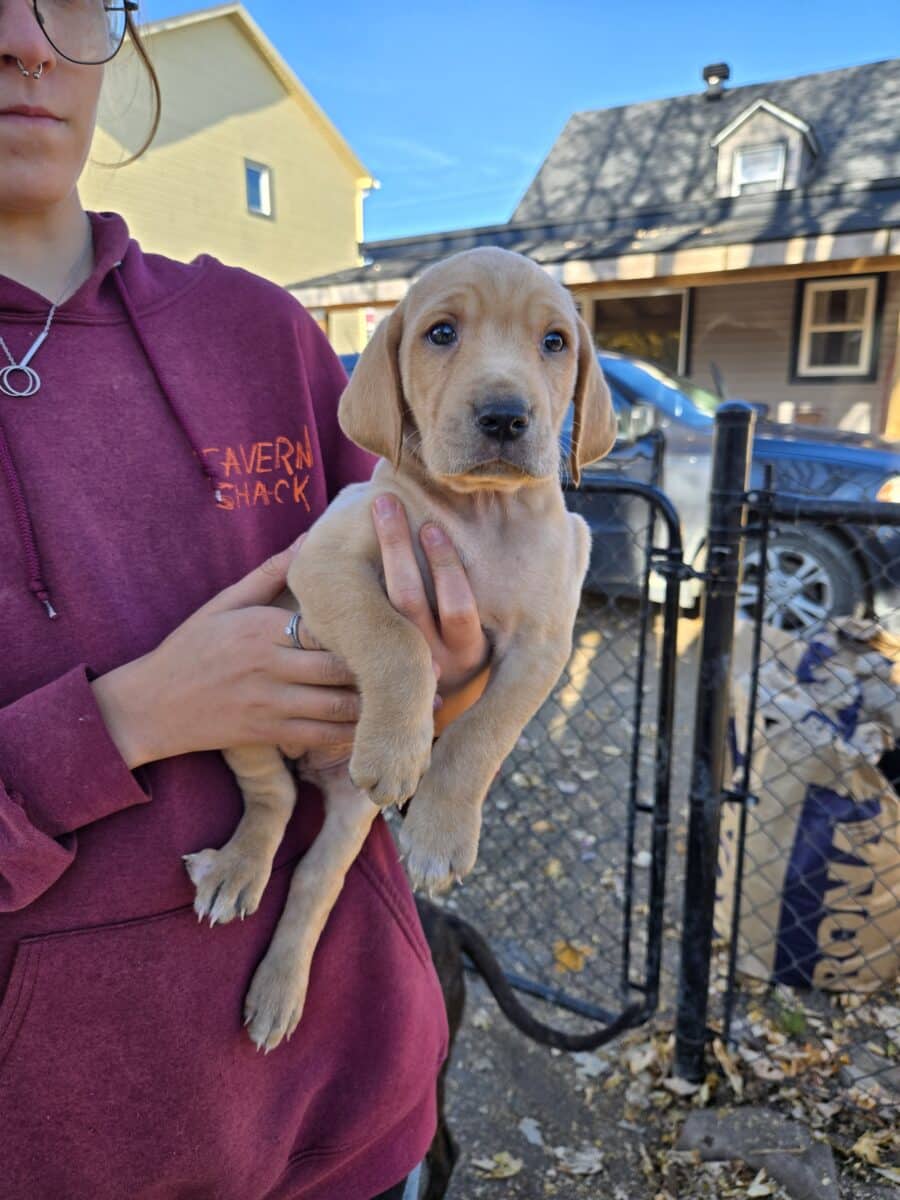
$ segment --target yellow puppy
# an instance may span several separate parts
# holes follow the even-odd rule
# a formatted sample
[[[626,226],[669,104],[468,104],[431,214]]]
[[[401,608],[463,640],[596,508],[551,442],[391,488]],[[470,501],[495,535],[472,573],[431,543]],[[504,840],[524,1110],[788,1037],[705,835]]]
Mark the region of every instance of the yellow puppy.
[[[500,249],[480,248],[457,255],[427,270],[376,330],[341,400],[339,418],[347,437],[381,457],[370,482],[346,487],[312,529],[293,564],[288,582],[309,631],[321,645],[345,659],[359,683],[362,709],[349,766],[302,770],[323,789],[327,816],[317,840],[295,870],[284,913],[248,993],[245,1016],[255,1043],[269,1050],[294,1031],[302,1013],[313,952],[348,871],[364,841],[378,808],[412,799],[400,837],[414,884],[439,889],[470,871],[476,859],[484,797],[501,763],[551,690],[566,663],[590,546],[587,525],[566,510],[559,480],[559,432],[567,408],[574,400],[574,427],[569,469],[577,483],[581,466],[605,455],[615,440],[615,416],[588,331],[567,292],[529,259]],[[452,540],[464,563],[492,649],[491,681],[480,699],[432,745],[435,680],[429,648],[419,631],[393,609],[384,591],[379,548],[370,514],[372,499],[390,493],[404,504],[414,535],[425,521],[438,523]],[[221,923],[256,910],[295,800],[293,781],[277,749],[256,747],[226,753],[245,797],[245,813],[233,838],[222,850],[188,856],[188,869],[197,887],[197,912]]]

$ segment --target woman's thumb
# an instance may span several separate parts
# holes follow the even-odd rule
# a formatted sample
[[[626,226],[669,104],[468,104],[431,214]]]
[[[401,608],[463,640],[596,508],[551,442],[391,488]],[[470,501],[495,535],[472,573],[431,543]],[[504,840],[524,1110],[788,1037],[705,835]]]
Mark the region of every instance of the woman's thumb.
[[[223,611],[259,605],[271,604],[285,590],[287,573],[299,547],[306,535],[304,534],[285,550],[266,559],[256,568],[212,599],[207,606],[215,611]]]

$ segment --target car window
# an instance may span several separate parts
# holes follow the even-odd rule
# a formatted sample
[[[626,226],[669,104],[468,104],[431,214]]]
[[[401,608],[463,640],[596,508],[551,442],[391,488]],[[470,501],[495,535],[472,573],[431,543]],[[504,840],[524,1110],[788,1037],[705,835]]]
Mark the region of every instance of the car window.
[[[715,394],[685,378],[675,374],[648,362],[641,361],[639,365],[641,370],[666,386],[680,391],[702,412],[713,417],[721,402],[720,398]]]

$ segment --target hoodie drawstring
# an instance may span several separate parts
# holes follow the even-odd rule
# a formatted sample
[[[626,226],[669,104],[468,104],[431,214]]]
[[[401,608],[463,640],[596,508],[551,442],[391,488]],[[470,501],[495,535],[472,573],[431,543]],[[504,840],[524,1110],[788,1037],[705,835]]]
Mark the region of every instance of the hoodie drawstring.
[[[36,536],[24,492],[4,430],[0,423],[0,464],[11,498],[28,574],[28,589],[43,605],[50,620],[56,619],[58,614],[53,604],[49,587],[44,577]],[[121,302],[136,338],[162,393],[213,491],[216,502],[222,504],[221,484],[200,453],[197,443],[172,397],[156,359],[145,337],[121,273],[121,261],[114,266],[113,277]]]
[[[34,530],[23,491],[4,430],[0,425],[0,462],[12,500],[29,577],[28,588],[44,606],[50,619],[55,619],[58,615],[52,603],[48,586],[44,579]]]

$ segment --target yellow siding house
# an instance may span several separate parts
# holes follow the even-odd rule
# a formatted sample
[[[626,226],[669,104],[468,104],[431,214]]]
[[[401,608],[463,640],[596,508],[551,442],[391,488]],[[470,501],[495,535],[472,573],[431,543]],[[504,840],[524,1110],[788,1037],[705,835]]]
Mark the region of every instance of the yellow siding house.
[[[108,67],[95,139],[80,189],[87,208],[121,212],[145,249],[188,261],[203,251],[283,284],[360,265],[359,244],[363,239],[363,199],[375,181],[241,4],[228,4],[147,25],[142,31],[162,84],[163,117],[152,147],[136,162],[120,167],[142,144],[149,128],[150,92],[135,54],[127,49]],[[338,353],[358,349],[364,337],[362,313],[345,311],[321,320]]]

